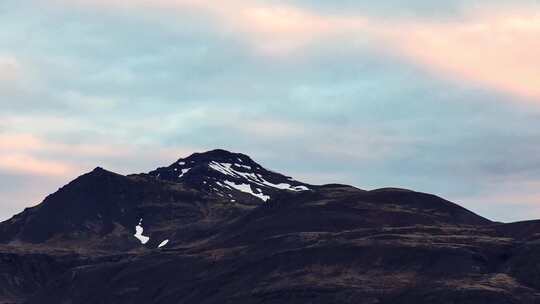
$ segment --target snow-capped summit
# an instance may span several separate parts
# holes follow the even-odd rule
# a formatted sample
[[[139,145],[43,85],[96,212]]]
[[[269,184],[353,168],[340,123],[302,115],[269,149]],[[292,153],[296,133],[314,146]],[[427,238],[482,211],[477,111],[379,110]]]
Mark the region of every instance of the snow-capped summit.
[[[295,180],[290,177],[265,169],[245,154],[229,152],[225,150],[218,149],[202,153],[195,153],[185,158],[180,159],[168,167],[159,168],[148,174],[156,178],[169,181],[183,183],[228,199],[234,202],[238,197],[256,199],[265,202],[278,192],[293,192],[308,191],[312,186]]]

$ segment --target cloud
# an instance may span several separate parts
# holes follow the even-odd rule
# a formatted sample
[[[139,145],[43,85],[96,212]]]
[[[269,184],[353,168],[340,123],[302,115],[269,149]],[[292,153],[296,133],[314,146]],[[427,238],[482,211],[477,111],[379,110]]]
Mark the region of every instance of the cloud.
[[[64,162],[51,160],[33,155],[37,152],[52,149],[58,149],[53,145],[49,144],[42,141],[33,136],[27,134],[15,135],[0,134],[0,170],[12,173],[51,176],[66,176],[72,174],[77,171],[76,166]]]
[[[24,153],[45,151],[50,152],[66,154],[71,153],[85,157],[86,156],[123,156],[127,154],[127,151],[117,148],[111,149],[105,146],[97,145],[92,145],[81,143],[72,144],[48,142],[30,134],[0,134],[0,150],[7,151]]]
[[[249,28],[256,48],[271,54],[289,52],[309,45],[309,41],[328,40],[334,37],[344,37],[351,40],[340,42],[351,45],[350,41],[369,40],[389,55],[402,56],[444,77],[450,77],[460,81],[467,81],[540,102],[540,77],[537,73],[540,69],[540,9],[509,9],[505,7],[503,11],[493,9],[472,11],[460,18],[440,22],[429,20],[414,21],[402,19],[382,21],[368,16],[340,17],[326,16],[291,7],[290,6],[245,9],[244,18],[234,20],[243,24],[237,28]]]
[[[0,156],[0,169],[3,171],[37,175],[58,176],[65,176],[76,171],[74,167],[60,162],[50,161],[36,158],[29,155],[1,153]]]
[[[240,34],[249,37],[249,41],[254,48],[267,55],[280,55],[288,53],[319,39],[325,35],[330,35],[340,30],[357,27],[366,22],[357,17],[353,19],[344,19],[337,17],[323,17],[311,11],[285,4],[263,4],[257,1],[230,0],[226,4],[207,0],[159,0],[150,2],[142,0],[125,1],[117,0],[107,1],[97,0],[78,0],[68,2],[110,10],[151,10],[172,11],[183,14],[194,11],[199,14],[204,14],[216,23],[217,28],[226,33],[235,35]]]
[[[186,156],[201,149],[186,147],[157,147],[150,150],[138,145],[129,143],[117,144],[106,142],[98,142],[88,143],[79,141],[73,142],[52,141],[27,133],[0,133],[0,170],[14,174],[25,174],[54,177],[73,177],[99,165],[120,173],[133,173],[132,168],[137,168],[142,171],[148,171],[159,165],[163,165],[176,159],[181,156]]]
[[[255,50],[269,56],[285,56],[321,42],[339,37],[343,40],[337,43],[339,48],[355,46],[358,41],[369,41],[390,56],[400,56],[422,66],[436,74],[462,81],[466,81],[518,96],[527,99],[540,100],[540,78],[537,72],[540,68],[540,39],[540,10],[537,6],[517,7],[485,5],[484,10],[475,7],[465,11],[464,15],[443,21],[404,19],[383,19],[367,15],[326,15],[319,11],[281,3],[269,3],[235,0],[225,4],[213,1],[181,0],[162,0],[150,2],[140,0],[128,1],[94,1],[78,0],[82,4],[120,9],[149,8],[182,12],[189,9],[208,14],[216,22],[219,30],[243,36]]]
[[[76,166],[65,162],[52,160],[34,155],[49,150],[65,149],[61,145],[57,146],[43,141],[29,134],[0,134],[0,170],[12,173],[52,176],[66,176],[77,171]]]
[[[538,73],[540,69],[540,39],[540,10],[532,11],[510,11],[504,12],[476,12],[466,16],[464,20],[448,22],[414,23],[405,27],[405,35],[390,33],[393,43],[400,47],[406,55],[415,61],[438,73],[448,74],[462,81],[471,81],[525,98],[530,98],[540,102],[540,77]]]

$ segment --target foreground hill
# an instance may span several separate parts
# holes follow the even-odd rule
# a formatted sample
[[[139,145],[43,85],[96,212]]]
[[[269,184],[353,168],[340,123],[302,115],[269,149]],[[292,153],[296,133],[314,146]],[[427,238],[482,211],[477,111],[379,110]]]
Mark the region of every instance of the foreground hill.
[[[535,221],[509,224],[494,223],[455,204],[433,195],[392,188],[367,191],[344,185],[310,185],[264,168],[245,155],[220,150],[196,154],[145,174],[123,176],[98,168],[78,178],[49,196],[39,205],[29,209],[0,224],[0,303],[307,303],[540,303],[539,223]]]

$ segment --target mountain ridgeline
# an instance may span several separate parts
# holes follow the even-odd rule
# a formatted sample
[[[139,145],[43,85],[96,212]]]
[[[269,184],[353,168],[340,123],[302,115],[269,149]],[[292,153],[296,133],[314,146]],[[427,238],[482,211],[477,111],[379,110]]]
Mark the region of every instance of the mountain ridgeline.
[[[172,164],[143,174],[122,175],[98,168],[77,178],[33,207],[0,224],[0,303],[119,303],[376,303],[540,303],[540,222],[534,221],[506,224],[493,222],[437,196],[403,189],[387,188],[368,191],[345,185],[312,185],[266,169],[244,154],[214,150],[180,159]]]

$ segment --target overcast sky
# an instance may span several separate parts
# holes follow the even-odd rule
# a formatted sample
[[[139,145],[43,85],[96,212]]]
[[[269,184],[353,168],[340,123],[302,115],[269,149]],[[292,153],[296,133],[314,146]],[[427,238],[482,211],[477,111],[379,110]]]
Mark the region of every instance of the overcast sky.
[[[98,165],[122,174],[146,172],[194,152],[217,148],[246,153],[265,166],[309,183],[348,183],[367,190],[388,186],[409,188],[442,196],[496,221],[510,221],[540,218],[540,38],[540,4],[536,1],[442,1],[426,0],[352,1],[300,0],[292,1],[195,0],[1,0],[0,5],[0,219],[5,219],[24,208],[39,203],[47,194]]]

